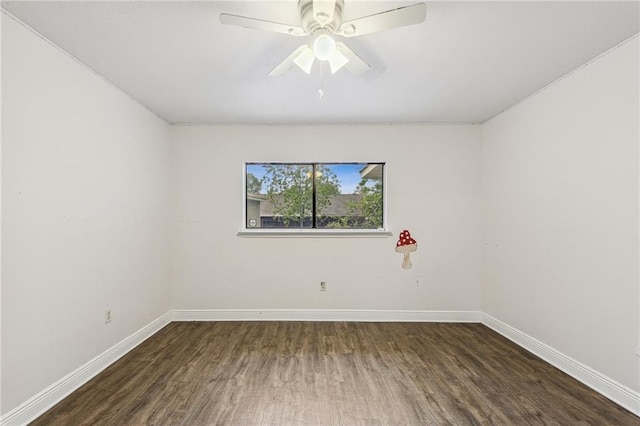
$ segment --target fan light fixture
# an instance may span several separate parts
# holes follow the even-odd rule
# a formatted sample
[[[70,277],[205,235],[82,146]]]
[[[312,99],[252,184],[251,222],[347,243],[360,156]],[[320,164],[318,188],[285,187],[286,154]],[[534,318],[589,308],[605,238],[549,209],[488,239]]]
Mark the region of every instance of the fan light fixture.
[[[316,58],[321,61],[326,61],[332,58],[336,51],[336,42],[329,34],[323,33],[318,36],[314,39],[312,46],[313,53]]]
[[[355,75],[359,75],[369,70],[370,66],[344,43],[335,40],[334,36],[350,38],[383,31],[394,28],[423,23],[426,17],[426,3],[420,3],[379,12],[344,22],[342,18],[346,0],[297,0],[299,20],[297,24],[273,22],[251,17],[224,13],[220,14],[220,22],[224,24],[291,35],[298,37],[310,36],[310,40],[301,45],[269,72],[268,76],[281,76],[295,64],[306,73],[310,74],[315,60],[327,62],[332,74],[343,68]]]

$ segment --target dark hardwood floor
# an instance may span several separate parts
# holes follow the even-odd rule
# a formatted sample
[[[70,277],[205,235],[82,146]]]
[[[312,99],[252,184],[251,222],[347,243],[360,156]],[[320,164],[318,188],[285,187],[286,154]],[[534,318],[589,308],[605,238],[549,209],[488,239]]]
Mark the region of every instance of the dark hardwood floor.
[[[640,419],[481,324],[412,323],[282,322],[177,322],[169,325],[36,420],[33,425],[425,425],[577,425],[640,425]]]

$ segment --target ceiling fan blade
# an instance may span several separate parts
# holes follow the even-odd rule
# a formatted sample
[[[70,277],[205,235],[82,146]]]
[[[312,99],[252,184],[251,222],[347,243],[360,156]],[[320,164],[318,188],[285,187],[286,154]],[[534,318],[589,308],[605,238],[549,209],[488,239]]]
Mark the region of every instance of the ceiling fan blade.
[[[364,73],[370,69],[370,66],[365,62],[355,53],[345,45],[341,42],[337,42],[336,45],[337,51],[341,53],[349,61],[344,64],[344,67],[354,75],[359,75]]]
[[[300,56],[303,51],[308,48],[307,44],[299,47],[291,54],[273,69],[268,75],[273,77],[274,76],[281,76],[292,67],[296,58]]]
[[[330,68],[331,74],[335,73],[349,62],[349,59],[337,49],[334,54],[328,61]]]
[[[335,0],[313,0],[313,13],[315,20],[323,26],[332,21],[335,9]]]
[[[315,56],[311,48],[307,45],[305,45],[297,57],[293,59],[293,62],[306,73],[310,74],[313,63],[315,59]]]
[[[399,27],[417,24],[424,22],[426,18],[426,3],[419,3],[414,5],[399,8],[371,15],[343,23],[337,33],[346,37],[353,37]]]
[[[268,31],[282,33],[297,36],[303,36],[308,34],[300,27],[253,18],[230,14],[222,13],[220,16],[220,22],[223,24],[239,26],[247,28]]]

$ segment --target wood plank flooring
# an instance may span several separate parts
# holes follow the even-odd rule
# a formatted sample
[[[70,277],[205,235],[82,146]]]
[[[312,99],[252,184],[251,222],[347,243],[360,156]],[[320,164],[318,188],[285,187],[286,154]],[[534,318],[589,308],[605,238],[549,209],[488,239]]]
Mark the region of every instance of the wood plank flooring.
[[[33,425],[372,425],[640,425],[640,419],[481,324],[411,323],[285,322],[176,322],[170,324],[35,421]]]

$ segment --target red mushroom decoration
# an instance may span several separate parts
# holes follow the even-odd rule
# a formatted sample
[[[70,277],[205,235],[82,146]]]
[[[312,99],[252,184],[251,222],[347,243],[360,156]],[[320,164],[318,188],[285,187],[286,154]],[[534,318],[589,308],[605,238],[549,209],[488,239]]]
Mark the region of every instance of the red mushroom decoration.
[[[409,269],[413,266],[410,260],[410,252],[415,252],[417,249],[417,243],[411,236],[410,232],[408,230],[404,230],[399,234],[399,239],[396,245],[395,251],[404,254],[403,258],[402,267],[404,269]]]

